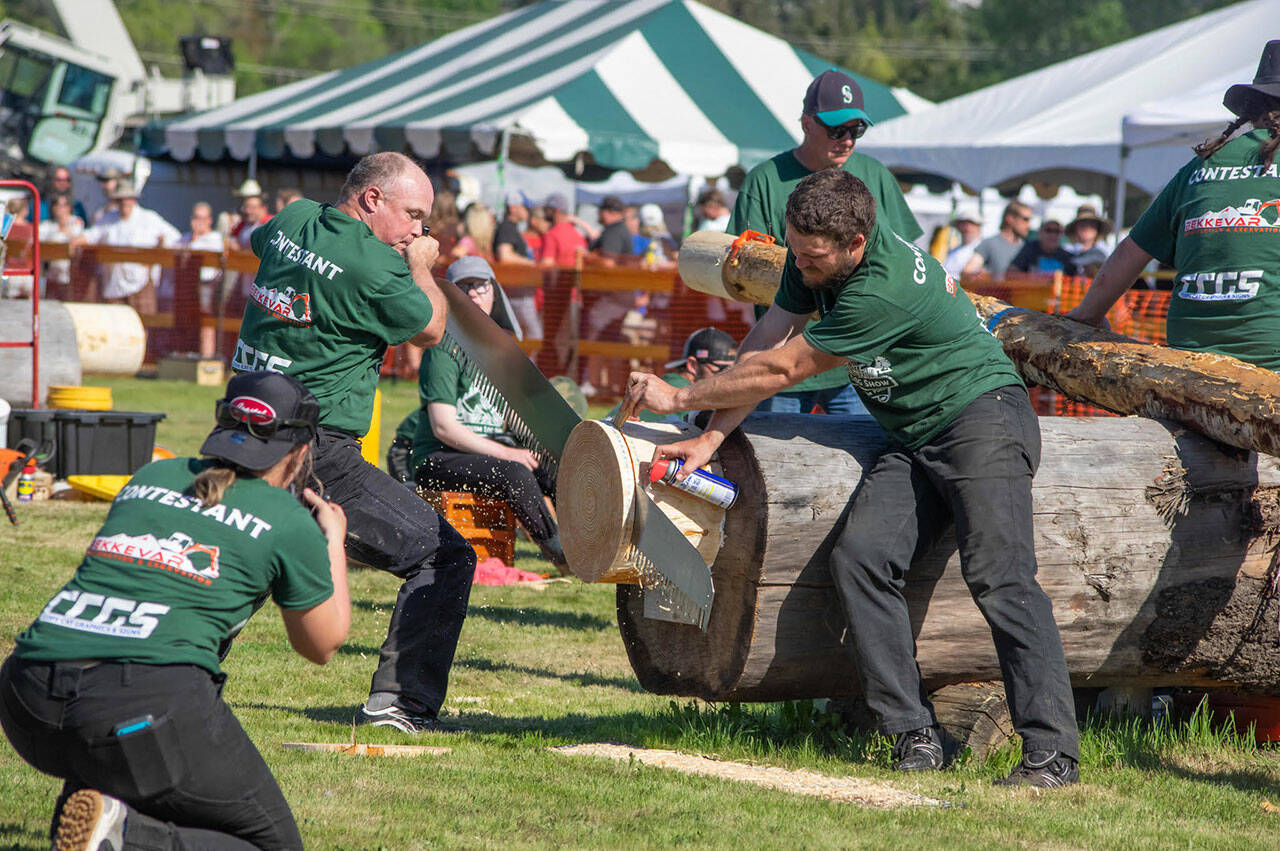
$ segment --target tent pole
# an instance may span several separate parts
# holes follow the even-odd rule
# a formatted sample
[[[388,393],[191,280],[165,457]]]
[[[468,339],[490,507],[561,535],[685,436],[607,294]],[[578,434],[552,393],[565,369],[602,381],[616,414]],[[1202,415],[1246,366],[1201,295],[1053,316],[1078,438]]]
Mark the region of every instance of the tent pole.
[[[1122,144],[1120,148],[1120,157],[1112,216],[1115,222],[1115,227],[1117,238],[1124,226],[1124,214],[1127,183],[1126,178],[1126,164],[1131,151],[1130,146]]]
[[[500,192],[500,194],[504,199],[506,194],[505,183],[505,167],[508,159],[511,133],[511,126],[509,125],[503,128],[500,139],[499,152],[497,163],[497,174]]]

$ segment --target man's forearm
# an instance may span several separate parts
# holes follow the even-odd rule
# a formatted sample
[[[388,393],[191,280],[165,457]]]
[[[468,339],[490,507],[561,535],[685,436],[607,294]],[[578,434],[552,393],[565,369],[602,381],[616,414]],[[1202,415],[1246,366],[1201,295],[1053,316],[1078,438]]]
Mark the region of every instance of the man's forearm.
[[[1096,324],[1102,320],[1110,308],[1132,285],[1152,258],[1129,238],[1125,238],[1103,264],[1081,302],[1068,315],[1081,321]]]

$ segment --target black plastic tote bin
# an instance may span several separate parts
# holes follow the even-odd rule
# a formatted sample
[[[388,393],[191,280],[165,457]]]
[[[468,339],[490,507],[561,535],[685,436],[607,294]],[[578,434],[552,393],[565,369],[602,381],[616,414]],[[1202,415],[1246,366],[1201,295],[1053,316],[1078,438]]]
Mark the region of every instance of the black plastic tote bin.
[[[56,445],[51,472],[60,479],[73,475],[131,474],[150,461],[154,450],[156,424],[166,417],[164,413],[54,409],[50,410],[23,409],[11,411],[8,434],[9,446],[24,437],[31,437],[40,442],[48,439],[51,418]]]

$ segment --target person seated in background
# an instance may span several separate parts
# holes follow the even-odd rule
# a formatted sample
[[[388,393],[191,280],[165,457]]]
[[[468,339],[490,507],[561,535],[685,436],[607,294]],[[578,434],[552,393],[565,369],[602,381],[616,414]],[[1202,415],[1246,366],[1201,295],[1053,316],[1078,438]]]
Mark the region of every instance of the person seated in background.
[[[47,200],[49,207],[49,218],[42,218],[39,229],[40,242],[51,243],[69,243],[81,236],[85,226],[83,221],[73,213],[73,204],[70,195],[58,194]],[[64,299],[70,297],[71,269],[71,259],[48,261],[46,268],[46,285],[55,297]]]
[[[943,263],[944,270],[954,278],[959,279],[981,239],[982,229],[982,217],[975,207],[959,209],[949,224],[960,236],[960,244],[948,252]]]
[[[598,219],[602,229],[590,246],[590,250],[597,263],[608,266],[614,265],[622,258],[630,257],[634,254],[632,236],[625,221],[625,206],[617,196],[606,196],[601,202],[598,214]]]
[[[0,672],[0,724],[17,754],[37,770],[64,781],[54,810],[53,847],[60,849],[303,848],[298,826],[271,771],[221,695],[225,675],[220,666],[240,630],[269,598],[279,607],[290,646],[307,660],[322,666],[332,658],[349,633],[350,611],[344,545],[346,518],[341,507],[312,491],[311,463],[320,410],[316,397],[292,377],[270,371],[236,375],[216,407],[216,425],[200,449],[202,457],[161,460],[142,467],[118,496],[71,578],[22,634]]]
[[[712,326],[694,331],[685,341],[681,358],[665,364],[665,369],[671,370],[661,377],[666,383],[676,388],[682,388],[717,374],[735,363],[737,356],[737,345],[731,335]],[[686,420],[691,412],[681,411],[663,416],[644,409],[637,418],[643,422],[659,422],[677,420]],[[608,422],[617,413],[617,405],[603,418]]]
[[[642,266],[649,269],[658,269],[675,268],[678,252],[678,245],[668,230],[662,208],[654,203],[646,203],[640,209],[640,235],[644,241],[643,248],[637,252],[640,256]]]
[[[40,218],[42,222],[52,217],[51,206],[51,200],[55,197],[61,195],[67,196],[71,202],[73,215],[78,218],[83,224],[87,224],[89,217],[82,203],[74,197],[71,171],[65,166],[57,166],[51,175],[49,185],[43,193],[40,208]]]
[[[190,230],[182,235],[178,243],[179,247],[194,251],[222,252],[224,248],[223,234],[213,228],[213,214],[211,205],[205,202],[197,202],[191,210]],[[216,266],[205,265],[200,268],[198,296],[201,314],[213,315],[226,296],[220,286],[222,271]],[[201,358],[213,358],[216,353],[216,327],[202,324],[198,333]]]
[[[483,203],[475,202],[468,205],[463,213],[461,235],[451,252],[451,256],[456,259],[467,256],[489,257],[494,240],[495,224],[493,215]]]
[[[1103,242],[1112,231],[1111,223],[1100,216],[1094,206],[1088,204],[1079,206],[1075,218],[1066,226],[1065,234],[1070,244],[1066,246],[1081,274],[1092,277],[1106,260],[1110,253]]]
[[[514,190],[506,195],[504,217],[498,225],[493,239],[492,254],[498,264],[535,265],[534,255],[521,228],[521,224],[529,222],[530,218],[529,204],[523,193]]]
[[[731,210],[723,194],[717,189],[709,189],[702,192],[697,198],[696,207],[699,219],[698,229],[725,232],[731,217]]]
[[[111,198],[118,206],[115,213],[104,217],[101,223],[87,229],[81,239],[95,245],[143,248],[171,247],[177,243],[182,234],[154,210],[140,206],[137,192],[131,180],[122,178],[117,181]],[[157,285],[162,269],[159,265],[148,265],[132,262],[108,263],[107,276],[101,295],[109,302],[128,303],[142,315],[157,313]]]
[[[545,205],[547,217],[553,223],[543,235],[539,261],[543,267],[564,268],[572,268],[578,265],[579,259],[586,253],[588,244],[586,239],[575,225],[578,218],[571,213],[568,200],[563,194],[555,193],[548,197]]]
[[[253,232],[272,217],[266,203],[262,189],[258,182],[251,178],[243,182],[236,194],[241,197],[240,218],[231,235],[235,243],[244,250],[251,250],[250,239]]]
[[[963,269],[963,276],[968,277],[984,275],[995,281],[1004,280],[1006,271],[1023,246],[1029,233],[1032,216],[1031,208],[1016,200],[1010,202],[1003,211],[999,232],[979,242]]]
[[[296,200],[304,199],[304,195],[299,189],[292,187],[277,189],[275,200],[275,213],[279,213],[289,204]]]
[[[1078,268],[1072,256],[1061,244],[1063,228],[1059,221],[1047,220],[1041,226],[1035,240],[1028,241],[1010,263],[1009,268],[1026,273],[1035,273],[1050,274],[1058,272],[1068,275],[1078,275]]]
[[[412,446],[414,481],[425,489],[439,491],[464,491],[505,502],[545,557],[563,572],[566,564],[556,523],[545,498],[555,493],[552,475],[530,450],[521,447],[507,434],[504,413],[482,387],[442,345],[425,350],[419,370],[420,409]],[[494,273],[483,257],[464,257],[449,266],[445,277],[470,297],[486,314],[492,314],[500,292]]]

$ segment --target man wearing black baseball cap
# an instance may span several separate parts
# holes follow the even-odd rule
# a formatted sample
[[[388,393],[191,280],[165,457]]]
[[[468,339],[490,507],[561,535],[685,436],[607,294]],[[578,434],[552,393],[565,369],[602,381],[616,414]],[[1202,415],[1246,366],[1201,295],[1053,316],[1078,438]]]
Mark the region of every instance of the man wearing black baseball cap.
[[[868,187],[875,201],[878,220],[910,242],[924,233],[905,202],[895,177],[877,160],[854,151],[855,143],[873,122],[866,109],[862,90],[854,78],[834,68],[822,72],[811,82],[803,100],[800,144],[754,167],[745,177],[726,231],[734,235],[751,229],[774,237],[779,245],[786,245],[785,207],[788,197],[803,178],[828,168],[842,168],[856,176]],[[867,414],[843,370],[833,370],[805,381],[761,403],[760,411],[809,413],[816,406],[831,414]],[[753,350],[750,334],[743,342],[743,352]],[[757,319],[764,314],[764,308],[756,308]]]
[[[675,388],[682,388],[715,375],[734,364],[737,357],[737,345],[731,335],[712,326],[695,330],[685,341],[681,358],[666,363],[664,368],[670,370],[661,377],[663,381]],[[671,415],[662,415],[643,410],[638,416],[641,421],[658,422],[676,419],[685,420],[690,411],[679,411]],[[617,410],[616,406],[604,419],[609,420]]]

